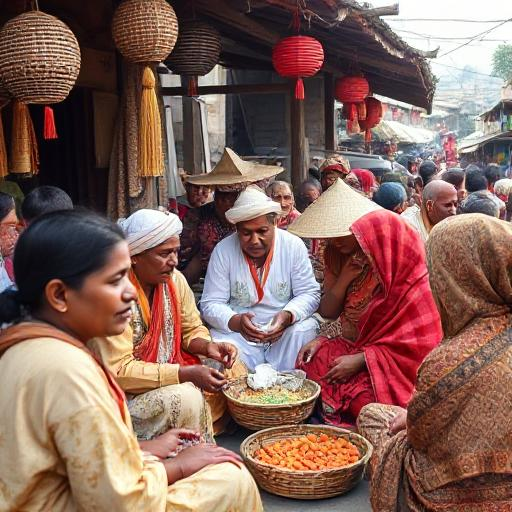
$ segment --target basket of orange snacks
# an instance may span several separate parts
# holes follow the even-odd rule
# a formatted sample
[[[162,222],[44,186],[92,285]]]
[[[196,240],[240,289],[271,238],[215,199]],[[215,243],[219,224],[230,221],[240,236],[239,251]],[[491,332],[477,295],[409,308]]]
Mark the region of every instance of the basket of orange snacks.
[[[241,445],[241,453],[248,468],[261,488],[271,493],[289,498],[304,499],[318,499],[336,496],[347,492],[360,482],[373,450],[372,446],[364,437],[344,429],[325,425],[290,425],[262,430],[248,437]]]

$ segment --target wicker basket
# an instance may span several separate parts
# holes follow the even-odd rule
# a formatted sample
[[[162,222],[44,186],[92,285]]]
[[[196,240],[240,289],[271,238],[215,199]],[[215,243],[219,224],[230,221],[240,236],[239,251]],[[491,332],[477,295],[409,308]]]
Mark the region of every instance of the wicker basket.
[[[373,447],[366,439],[359,435],[344,429],[325,425],[292,425],[273,428],[258,432],[248,437],[241,445],[241,454],[248,468],[261,488],[271,493],[289,498],[309,500],[333,497],[347,492],[359,483],[363,477],[366,466],[373,452]],[[279,468],[259,461],[252,456],[257,450],[275,442],[292,437],[301,437],[309,433],[334,435],[338,437],[343,437],[352,443],[358,448],[361,457],[359,461],[339,469],[331,469],[316,471],[301,471]]]
[[[205,22],[194,20],[180,22],[180,29],[178,38],[174,49],[166,61],[166,64],[174,73],[186,76],[203,76],[210,72],[219,60],[221,49],[221,40],[219,32],[213,27]]]
[[[309,380],[305,380],[304,385],[310,392],[310,397],[299,402],[291,404],[256,404],[244,402],[236,398],[236,394],[241,390],[247,387],[246,377],[242,377],[234,380],[224,392],[227,399],[228,410],[235,421],[240,425],[250,430],[259,430],[286,424],[299,424],[306,420],[312,413],[317,398],[320,392],[320,386],[315,382]]]
[[[0,73],[3,82],[10,93],[18,100],[25,103],[48,104],[61,102],[66,98],[73,87],[79,74],[81,61],[80,50],[77,39],[67,25],[55,17],[39,11],[30,11],[9,20],[0,31]]]
[[[0,109],[1,109],[7,105],[11,100],[11,95],[5,86],[5,85],[1,79],[1,76],[0,78]]]
[[[112,27],[113,36],[116,46],[124,57],[132,63],[142,63],[161,62],[168,56],[174,47],[178,36],[178,24],[176,15],[171,5],[164,0],[125,0],[119,6],[114,15]]]

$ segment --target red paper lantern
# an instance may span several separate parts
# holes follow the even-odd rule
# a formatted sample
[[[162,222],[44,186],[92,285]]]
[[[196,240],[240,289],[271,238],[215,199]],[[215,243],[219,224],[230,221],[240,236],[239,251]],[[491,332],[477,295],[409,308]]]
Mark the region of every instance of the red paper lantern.
[[[366,111],[366,119],[359,122],[360,129],[365,131],[365,142],[371,142],[371,129],[378,125],[381,121],[383,116],[383,110],[382,103],[374,97],[369,97],[365,99]]]
[[[344,118],[349,121],[348,126],[349,132],[358,132],[358,121],[366,119],[366,113],[365,100],[370,91],[369,82],[362,76],[346,76],[336,80],[335,89],[335,96],[338,101],[342,102],[344,106],[343,113]]]
[[[324,60],[324,52],[321,43],[313,37],[297,35],[285,38],[279,41],[273,49],[272,56],[273,65],[277,73],[282,76],[296,79],[295,99],[304,100],[304,87],[302,78],[314,76],[322,67]]]

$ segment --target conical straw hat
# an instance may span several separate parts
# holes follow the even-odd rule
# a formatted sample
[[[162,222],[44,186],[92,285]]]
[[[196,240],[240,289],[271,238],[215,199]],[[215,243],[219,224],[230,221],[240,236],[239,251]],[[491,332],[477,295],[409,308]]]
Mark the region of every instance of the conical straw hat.
[[[309,206],[299,218],[289,226],[288,231],[303,238],[334,238],[351,234],[350,228],[353,223],[370,212],[383,209],[381,207],[367,198],[355,191],[340,179],[339,179],[313,203]]]
[[[229,148],[225,148],[222,158],[210,173],[196,176],[186,177],[186,182],[196,185],[204,185],[208,186],[223,185],[230,185],[242,183],[251,183],[274,176],[284,171],[282,167],[276,166],[263,165],[242,160],[234,151]]]

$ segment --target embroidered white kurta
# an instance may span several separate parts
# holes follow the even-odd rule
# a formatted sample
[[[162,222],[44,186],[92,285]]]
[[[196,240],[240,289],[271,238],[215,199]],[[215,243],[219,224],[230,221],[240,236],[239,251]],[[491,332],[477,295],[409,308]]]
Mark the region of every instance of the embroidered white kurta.
[[[300,238],[283,230],[276,229],[274,252],[267,280],[263,288],[264,296],[258,304],[257,290],[241,248],[237,233],[233,234],[219,243],[213,252],[209,262],[201,304],[201,311],[204,319],[211,328],[210,332],[214,341],[230,341],[238,347],[241,357],[250,370],[258,364],[268,362],[281,371],[294,368],[298,352],[303,345],[315,338],[319,326],[312,316],[318,308],[320,300],[320,288],[315,279],[306,247]],[[284,333],[280,340],[269,347],[261,344],[248,343],[241,335],[230,330],[228,326],[229,320],[236,314],[248,312],[255,313],[254,323],[267,324],[278,313],[283,310],[292,313],[294,322]]]

